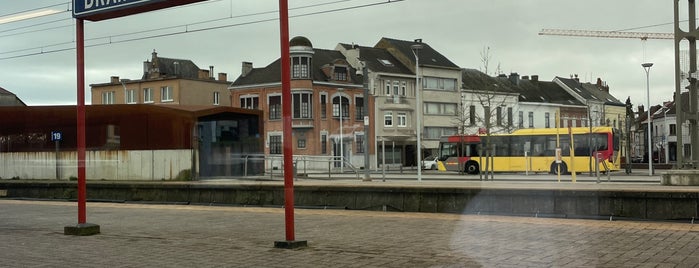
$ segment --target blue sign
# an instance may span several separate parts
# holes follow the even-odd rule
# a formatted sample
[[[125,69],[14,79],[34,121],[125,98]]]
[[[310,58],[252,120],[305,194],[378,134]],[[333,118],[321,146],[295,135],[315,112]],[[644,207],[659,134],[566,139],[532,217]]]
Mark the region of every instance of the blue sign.
[[[73,0],[73,17],[80,17],[122,9],[141,5],[145,5],[151,3],[160,2],[164,0]]]
[[[54,141],[61,141],[62,139],[62,132],[58,131],[52,131],[51,134],[51,140]]]

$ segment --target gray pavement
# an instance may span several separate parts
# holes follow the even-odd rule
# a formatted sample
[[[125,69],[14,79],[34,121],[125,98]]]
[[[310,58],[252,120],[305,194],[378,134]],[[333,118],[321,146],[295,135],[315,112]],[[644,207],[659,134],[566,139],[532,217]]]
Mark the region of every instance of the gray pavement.
[[[296,239],[308,241],[309,248],[292,250],[273,248],[274,241],[284,240],[284,210],[280,208],[257,208],[175,205],[88,203],[88,222],[101,225],[102,234],[85,237],[63,235],[63,226],[77,224],[77,204],[69,202],[24,201],[0,199],[0,266],[5,267],[699,267],[699,226],[689,223],[609,221],[472,215],[296,209]]]

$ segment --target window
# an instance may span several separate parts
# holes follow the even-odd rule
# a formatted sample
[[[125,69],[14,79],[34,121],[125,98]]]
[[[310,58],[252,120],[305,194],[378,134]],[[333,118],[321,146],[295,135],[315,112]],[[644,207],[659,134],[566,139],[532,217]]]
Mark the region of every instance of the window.
[[[321,133],[321,141],[320,139],[321,145],[321,154],[325,155],[325,154],[329,153],[327,151],[327,133]]]
[[[333,99],[333,117],[339,118],[341,111],[343,119],[344,118],[348,118],[349,116],[349,101],[347,98],[343,97],[336,97],[334,98]]]
[[[425,139],[438,139],[443,136],[449,136],[454,135],[458,132],[456,127],[425,127],[424,130],[425,135],[424,136]]]
[[[213,105],[219,105],[220,103],[220,92],[214,92],[213,95]]]
[[[385,93],[386,95],[390,95],[391,91],[391,81],[387,80],[386,82]]]
[[[507,112],[508,126],[513,126],[513,111],[512,107],[508,107]]]
[[[136,93],[135,90],[128,90],[124,93],[126,93],[125,98],[125,102],[128,104],[132,104],[137,103],[136,97]]]
[[[475,112],[476,108],[474,105],[470,105],[469,108],[469,125],[471,126],[475,125],[476,120],[476,116]]]
[[[424,105],[424,114],[433,115],[456,115],[457,109],[457,104],[455,103],[443,103],[425,102]]]
[[[113,104],[115,103],[114,96],[115,96],[115,92],[113,91],[102,92],[102,104]]]
[[[312,97],[312,93],[305,92],[301,93],[292,93],[292,118],[297,119],[307,119],[312,118],[312,107],[311,103]]]
[[[503,120],[502,107],[497,107],[496,110],[496,122],[497,126],[502,126],[503,122]]]
[[[268,97],[269,107],[269,119],[272,120],[277,119],[281,119],[281,96],[270,96]]]
[[[385,112],[384,115],[384,126],[387,127],[392,127],[393,125],[393,116],[392,112]]]
[[[310,64],[311,62],[309,57],[293,57],[292,60],[292,78],[310,78],[309,72],[310,68]]]
[[[305,149],[306,147],[306,139],[304,138],[299,138],[297,141],[297,148],[300,149]]]
[[[357,134],[356,136],[355,134],[356,147],[357,145],[356,152],[359,153],[364,153],[364,135],[362,134]]]
[[[363,121],[365,113],[364,102],[364,98],[362,97],[355,97],[355,120],[359,121]]]
[[[399,81],[394,81],[393,84],[393,95],[399,95],[399,90],[400,86]]]
[[[528,115],[529,128],[533,128],[534,126],[534,118],[533,114],[534,114],[533,112],[529,112]]]
[[[407,125],[407,114],[403,112],[399,112],[398,114],[397,112],[397,119],[396,117],[397,122],[397,126],[400,127],[406,127]]]
[[[165,87],[161,87],[161,101],[164,102],[169,102],[173,101],[173,95],[172,88],[168,86],[163,86]]]
[[[669,135],[672,136],[676,136],[677,134],[676,124],[670,124],[669,127]]]
[[[545,128],[550,128],[550,114],[551,113],[547,112],[545,114]]]
[[[241,108],[252,109],[258,109],[259,107],[259,97],[256,95],[245,95],[240,97],[240,102]]]
[[[334,69],[334,80],[339,81],[347,81],[347,76],[348,70],[347,72],[347,67],[343,66],[335,66]]]
[[[427,77],[423,77],[423,88],[427,90],[437,90],[452,91],[456,91],[457,87],[456,85],[457,81],[456,79],[448,78]]]
[[[282,154],[282,136],[280,135],[269,135],[269,140],[270,154]]]
[[[401,85],[401,94],[402,96],[406,96],[407,92],[406,91],[406,82],[402,82]]]
[[[489,106],[484,106],[484,119],[485,125],[486,127],[490,127],[491,123],[491,110]]]
[[[321,114],[321,118],[326,118],[327,116],[327,95],[325,94],[321,94],[320,96]]]
[[[518,126],[519,128],[523,128],[523,111],[519,111],[518,114]]]
[[[143,97],[144,103],[152,103],[153,101],[153,92],[151,88],[144,88],[143,91]]]

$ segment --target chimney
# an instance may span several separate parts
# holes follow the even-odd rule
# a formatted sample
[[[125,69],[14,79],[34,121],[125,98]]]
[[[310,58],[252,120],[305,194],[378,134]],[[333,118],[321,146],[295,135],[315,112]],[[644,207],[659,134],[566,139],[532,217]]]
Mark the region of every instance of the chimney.
[[[227,81],[227,73],[218,73],[218,81]]]
[[[119,76],[111,76],[110,79],[110,83],[115,84],[119,84],[120,82]]]
[[[414,42],[417,43],[422,43],[422,39],[415,39]]]
[[[643,105],[639,105],[638,107],[638,111],[639,115],[644,114],[645,114],[644,106]]]
[[[251,62],[242,62],[241,77],[245,77],[252,71],[253,67],[253,63]]]
[[[209,72],[209,70],[201,69],[198,72],[198,78],[201,79],[206,79],[210,77]]]
[[[518,73],[514,72],[510,74],[509,79],[511,83],[517,86],[519,86],[519,82],[520,78]]]
[[[531,81],[538,82],[539,79],[539,75],[531,75]]]
[[[209,66],[209,78],[212,79],[214,78],[214,66]]]
[[[522,76],[521,79],[524,80],[529,80],[529,76]]]
[[[574,80],[578,82],[580,82],[580,80],[578,76],[578,74],[574,74]]]

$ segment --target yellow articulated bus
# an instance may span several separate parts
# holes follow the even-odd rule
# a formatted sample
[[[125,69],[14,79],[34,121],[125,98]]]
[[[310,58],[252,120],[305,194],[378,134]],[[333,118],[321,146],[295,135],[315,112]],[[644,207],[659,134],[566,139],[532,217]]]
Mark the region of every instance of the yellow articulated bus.
[[[575,128],[534,128],[517,130],[509,134],[493,134],[489,137],[485,135],[457,135],[444,137],[440,140],[439,151],[439,169],[445,171],[463,171],[469,174],[478,174],[481,168],[486,162],[484,150],[488,139],[491,146],[492,170],[496,172],[549,172],[553,174],[565,174],[573,171],[577,173],[593,171],[615,171],[620,169],[620,133],[612,127],[577,127]]]

